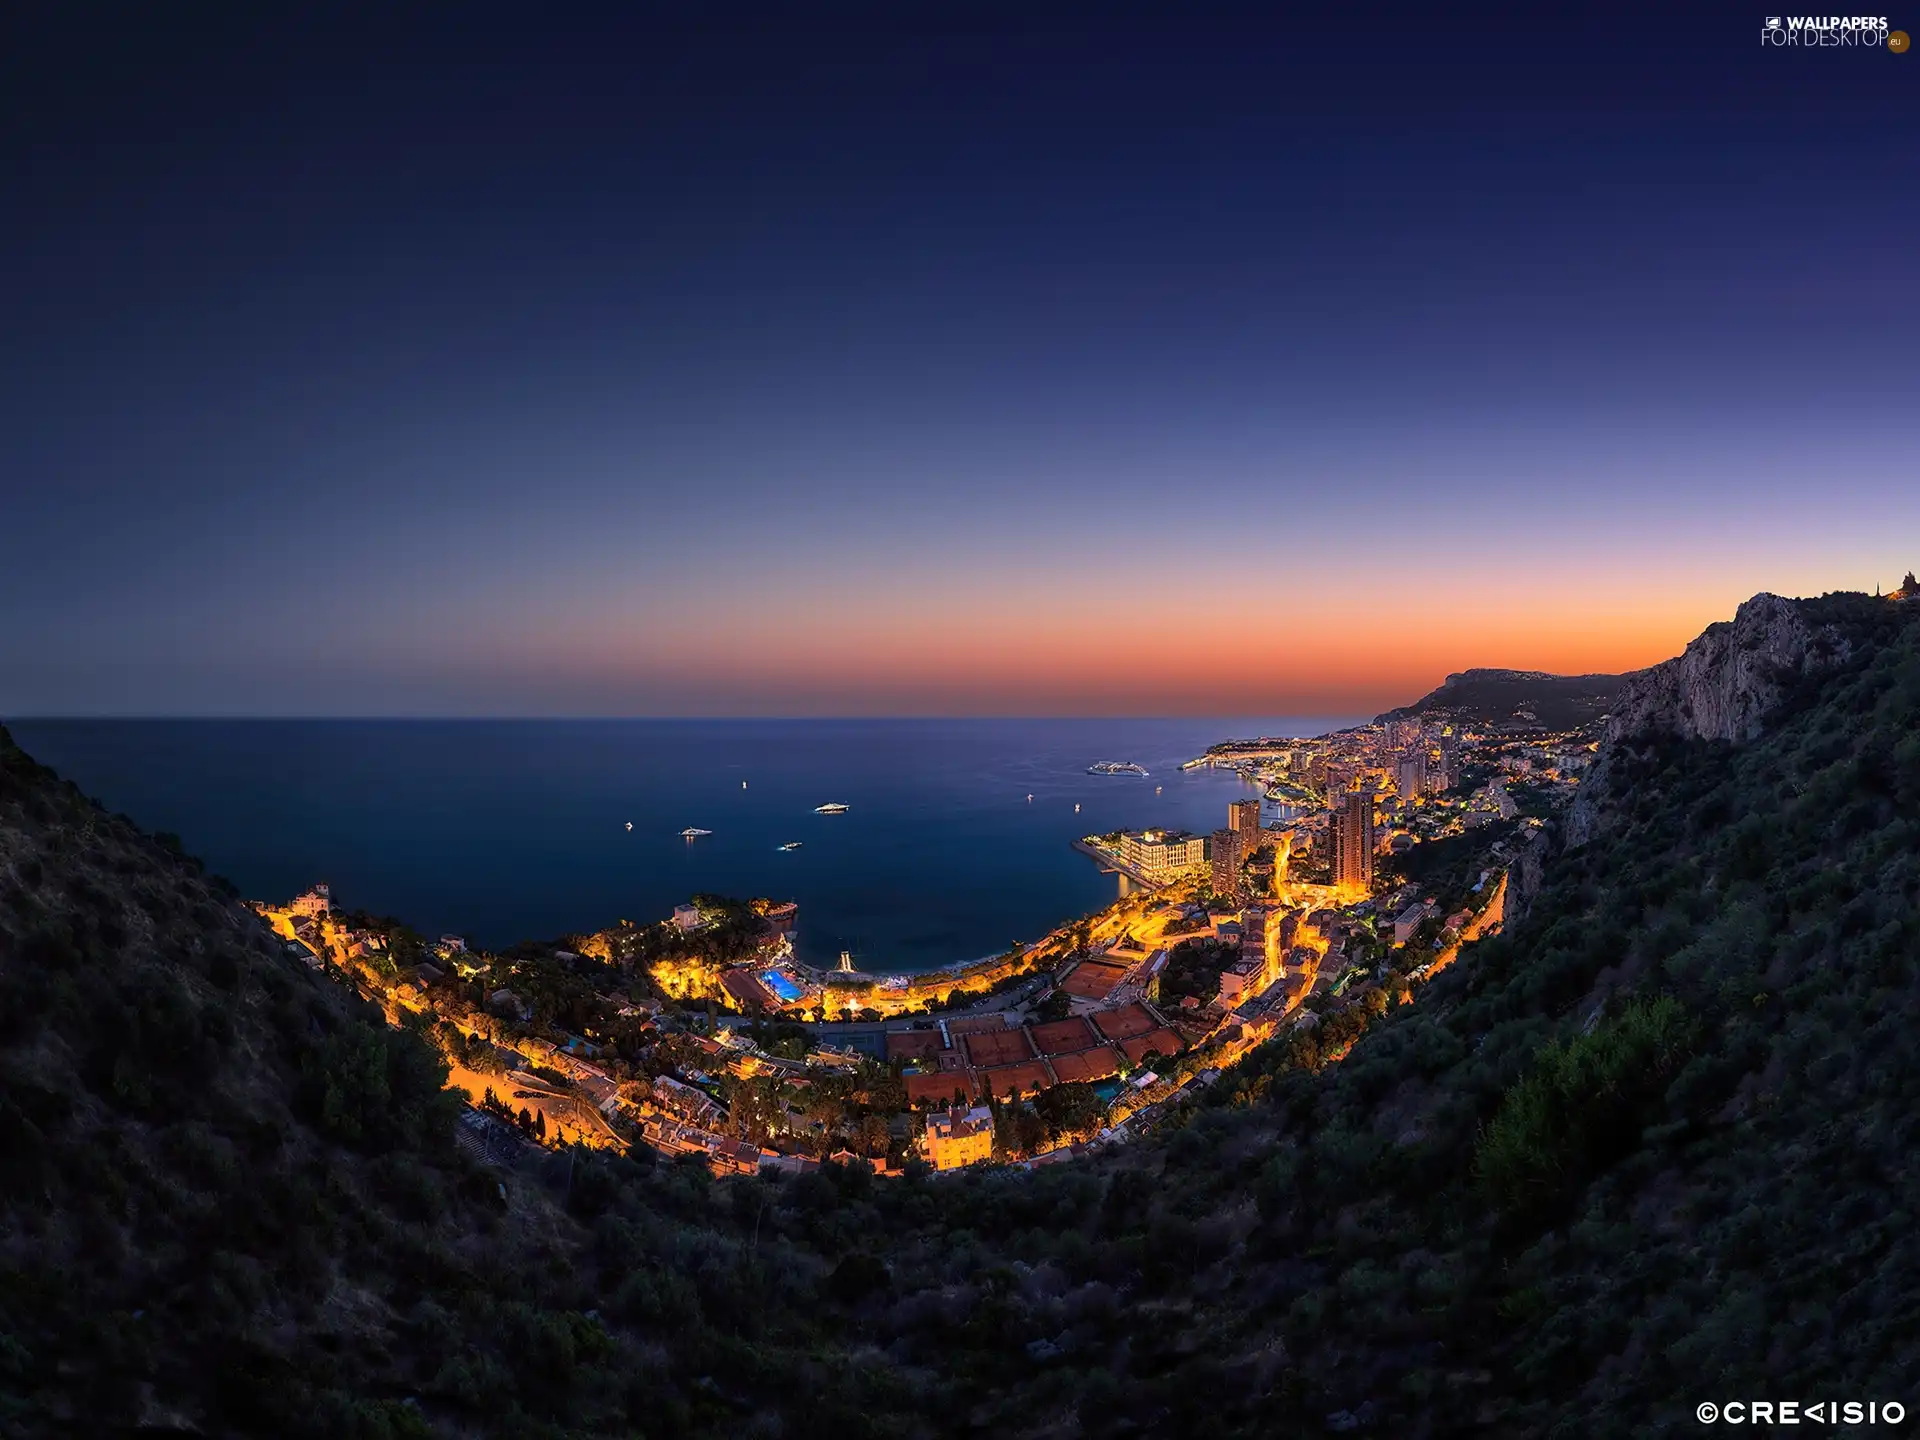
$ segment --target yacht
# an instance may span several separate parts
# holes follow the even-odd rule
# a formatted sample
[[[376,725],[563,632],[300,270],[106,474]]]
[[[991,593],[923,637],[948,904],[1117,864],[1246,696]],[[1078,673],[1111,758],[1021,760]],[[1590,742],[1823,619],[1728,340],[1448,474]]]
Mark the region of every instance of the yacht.
[[[795,841],[781,844],[776,848],[780,851],[785,852],[790,852],[801,848],[802,842]]]
[[[832,802],[815,807],[815,813],[825,815],[835,815],[848,813],[850,809],[849,805],[839,802]]]
[[[1149,772],[1135,762],[1102,761],[1089,766],[1087,773],[1099,775],[1129,775],[1141,777],[1147,776]]]
[[[712,830],[696,827],[687,827],[680,832],[684,838],[691,839],[711,835]]]

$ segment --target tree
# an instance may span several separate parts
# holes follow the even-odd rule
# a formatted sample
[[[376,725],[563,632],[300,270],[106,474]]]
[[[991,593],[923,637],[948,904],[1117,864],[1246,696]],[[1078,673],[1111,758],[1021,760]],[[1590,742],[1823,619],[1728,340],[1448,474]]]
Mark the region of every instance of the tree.
[[[547,1135],[547,1128],[544,1111],[536,1112],[534,1126],[536,1135],[544,1141]]]

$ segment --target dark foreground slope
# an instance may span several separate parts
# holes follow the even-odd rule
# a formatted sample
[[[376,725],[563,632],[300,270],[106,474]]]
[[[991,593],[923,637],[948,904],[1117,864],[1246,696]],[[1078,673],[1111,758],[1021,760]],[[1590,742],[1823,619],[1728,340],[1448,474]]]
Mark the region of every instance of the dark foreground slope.
[[[777,1323],[804,1346],[821,1266],[769,1227],[750,1244],[751,1200],[713,1199],[705,1174],[585,1160],[573,1170],[564,1211],[540,1182],[481,1168],[453,1144],[455,1108],[437,1053],[328,980],[291,961],[224,885],[33,765],[0,731],[0,1435],[74,1435],[142,1425],[224,1434],[378,1436],[450,1432],[702,1434],[802,1382],[804,1354],[759,1341]]]
[[[228,1433],[1267,1435],[1276,1433],[1633,1435],[1691,1429],[1694,1404],[1738,1398],[1920,1399],[1920,1249],[1913,1236],[1920,1118],[1920,611],[1857,597],[1810,607],[1830,645],[1801,670],[1768,660],[1769,710],[1757,738],[1733,744],[1660,728],[1615,737],[1580,845],[1555,859],[1524,923],[1470,950],[1408,1006],[1348,1013],[1258,1052],[1176,1133],[1085,1165],[885,1183],[835,1168],[800,1181],[711,1182],[695,1170],[583,1161],[565,1194],[475,1170],[454,1153],[424,1053],[278,958],[203,877],[7,754],[0,798],[0,1155],[0,1429],[66,1434],[75,1418],[175,1417]]]

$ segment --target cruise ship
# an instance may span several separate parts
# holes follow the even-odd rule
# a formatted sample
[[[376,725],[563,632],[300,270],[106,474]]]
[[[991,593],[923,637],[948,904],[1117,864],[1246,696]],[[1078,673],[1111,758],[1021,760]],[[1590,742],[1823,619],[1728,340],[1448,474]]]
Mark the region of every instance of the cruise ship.
[[[1088,767],[1087,773],[1098,775],[1129,775],[1141,777],[1147,776],[1149,772],[1137,763],[1129,762],[1101,761]]]
[[[851,807],[845,803],[832,802],[815,807],[815,814],[834,815],[848,813]]]

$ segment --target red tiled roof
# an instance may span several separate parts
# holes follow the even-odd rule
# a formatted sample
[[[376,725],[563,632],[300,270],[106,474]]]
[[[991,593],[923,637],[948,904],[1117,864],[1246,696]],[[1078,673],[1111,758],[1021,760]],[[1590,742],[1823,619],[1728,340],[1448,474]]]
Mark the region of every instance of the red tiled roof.
[[[1102,1046],[1094,1049],[1052,1057],[1050,1063],[1060,1083],[1090,1083],[1109,1078],[1119,1073],[1120,1057],[1111,1047]]]
[[[778,1009],[778,1000],[757,977],[746,971],[737,969],[728,971],[722,975],[721,982],[728,995],[746,1012]]]
[[[1072,1017],[1063,1020],[1031,1026],[1031,1034],[1040,1054],[1048,1056],[1066,1054],[1089,1049],[1099,1043],[1099,1039],[1083,1017]]]
[[[1030,1094],[1047,1088],[1053,1083],[1046,1067],[1036,1059],[1022,1063],[1000,1066],[984,1071],[982,1078],[994,1097]]]
[[[951,1103],[957,1090],[970,1101],[977,1097],[978,1092],[971,1077],[964,1072],[942,1072],[908,1075],[904,1079],[909,1105],[943,1105]]]
[[[966,1034],[959,1041],[972,1065],[983,1068],[1011,1064],[1032,1059],[1033,1052],[1023,1031],[1005,1029],[995,1032]]]

